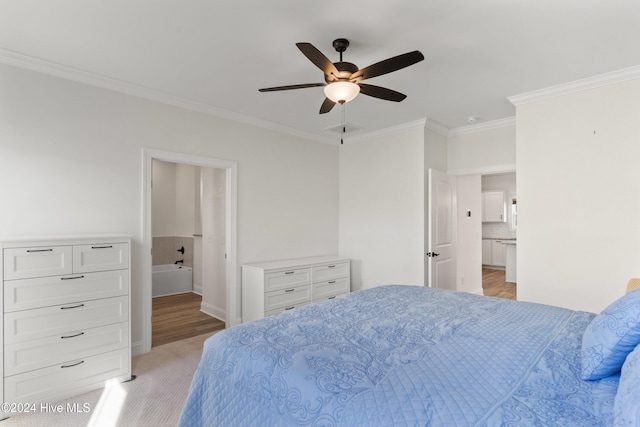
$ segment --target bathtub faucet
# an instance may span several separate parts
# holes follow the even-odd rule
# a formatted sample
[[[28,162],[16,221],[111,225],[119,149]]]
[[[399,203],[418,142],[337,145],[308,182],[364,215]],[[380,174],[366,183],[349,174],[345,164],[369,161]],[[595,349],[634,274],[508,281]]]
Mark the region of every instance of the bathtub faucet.
[[[173,264],[178,264],[179,263],[183,264],[184,262],[184,260],[179,260],[177,261]]]

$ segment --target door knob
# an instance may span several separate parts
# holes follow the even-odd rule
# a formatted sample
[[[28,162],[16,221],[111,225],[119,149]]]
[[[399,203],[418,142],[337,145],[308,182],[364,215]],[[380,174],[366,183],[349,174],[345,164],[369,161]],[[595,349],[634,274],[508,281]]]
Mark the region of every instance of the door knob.
[[[433,252],[429,252],[425,254],[429,257],[436,257],[440,255],[440,254]]]

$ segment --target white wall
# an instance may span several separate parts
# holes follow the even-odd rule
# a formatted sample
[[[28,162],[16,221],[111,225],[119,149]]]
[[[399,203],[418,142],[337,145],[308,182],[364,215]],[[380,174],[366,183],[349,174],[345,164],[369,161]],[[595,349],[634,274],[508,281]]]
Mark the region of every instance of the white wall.
[[[638,160],[640,156],[640,78],[607,86],[517,106],[517,181],[519,221],[518,228],[518,299],[563,306],[575,309],[597,312],[623,294],[628,278],[640,276],[640,180],[638,176]]]
[[[512,171],[516,169],[516,127],[514,121],[499,122],[494,126],[478,127],[472,132],[473,127],[466,131],[452,131],[448,139],[448,162],[447,169],[449,174],[460,175],[482,173],[490,173]]]
[[[476,131],[454,132],[450,138],[427,127],[344,146],[340,152],[340,254],[353,258],[352,285],[354,289],[367,288],[388,283],[424,284],[424,252],[426,237],[426,205],[420,206],[414,203],[419,198],[425,203],[426,172],[430,168],[449,173],[466,173],[470,176],[458,176],[458,200],[461,204],[458,215],[458,237],[457,288],[462,291],[482,293],[481,260],[481,223],[480,216],[481,182],[479,172],[485,173],[515,169],[515,125],[513,119],[494,125],[481,127]],[[474,213],[471,218],[463,217],[468,207]],[[424,156],[422,164],[417,160],[421,152]],[[423,235],[421,242],[417,233],[421,231]],[[405,194],[415,195],[405,198]]]
[[[481,174],[476,174],[458,176],[456,180],[457,186],[457,237],[457,275],[456,290],[461,291],[482,294],[482,234],[481,201]],[[470,212],[470,217],[466,212]]]
[[[132,340],[134,345],[142,339],[142,263],[143,147],[238,161],[238,263],[334,253],[338,252],[338,147],[328,145],[146,100],[0,64],[0,168],[2,179],[0,190],[0,236],[26,236],[114,232],[132,234]]]
[[[227,317],[227,307],[225,251],[226,245],[225,226],[226,228],[225,214],[226,182],[224,169],[201,168],[202,196],[202,217],[206,220],[202,221],[202,253],[203,261],[201,265],[202,275],[202,302],[201,307],[202,311],[224,321]]]
[[[448,150],[448,137],[428,128],[424,128],[424,163],[425,177],[426,177],[428,169],[434,169],[443,172],[447,172]]]
[[[196,189],[199,188],[196,184],[196,167],[191,165],[179,164],[175,164],[176,176],[175,213],[175,232],[171,235],[187,237],[192,237],[196,229],[195,221],[196,197]]]
[[[424,129],[415,129],[398,134],[341,146],[340,159],[340,223],[339,227],[340,255],[352,258],[352,290],[363,289],[391,283],[420,285],[424,283],[423,263],[424,245]]]
[[[196,192],[199,187],[196,181],[196,170],[199,178],[199,168],[194,166],[154,160],[153,164],[152,233],[154,237],[165,236],[177,236],[192,237],[196,230],[196,207],[200,205],[196,201]]]
[[[153,168],[153,194],[152,201],[153,205],[152,228],[152,232],[153,236],[174,236],[175,215],[176,213],[175,205],[176,187],[175,168],[175,164],[166,162],[154,161]]]

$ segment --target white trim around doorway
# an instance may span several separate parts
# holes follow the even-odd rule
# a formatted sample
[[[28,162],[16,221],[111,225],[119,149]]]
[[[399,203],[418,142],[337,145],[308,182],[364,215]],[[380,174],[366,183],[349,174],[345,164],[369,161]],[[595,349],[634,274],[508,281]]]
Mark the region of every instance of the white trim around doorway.
[[[138,343],[133,343],[132,354],[137,355],[151,351],[152,335],[151,319],[152,315],[152,289],[151,285],[152,271],[152,184],[152,162],[155,160],[221,169],[226,170],[226,243],[227,265],[226,279],[227,297],[226,328],[240,323],[238,306],[239,296],[239,268],[237,262],[237,162],[234,161],[153,149],[143,147],[143,257],[141,261],[143,282],[141,293],[143,316],[142,341]]]

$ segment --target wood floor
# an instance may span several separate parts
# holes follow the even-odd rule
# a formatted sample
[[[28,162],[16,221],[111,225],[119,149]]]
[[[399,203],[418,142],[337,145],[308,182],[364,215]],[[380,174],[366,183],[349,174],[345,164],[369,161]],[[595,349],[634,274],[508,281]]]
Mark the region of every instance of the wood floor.
[[[193,293],[187,293],[176,295],[153,298],[152,303],[152,347],[180,340],[225,328],[225,323],[222,321],[205,314],[200,311],[200,307],[202,299],[200,295]]]
[[[482,268],[482,282],[483,292],[485,296],[490,296],[515,300],[517,299],[517,295],[516,284],[505,282],[505,270],[500,270],[486,269]]]

